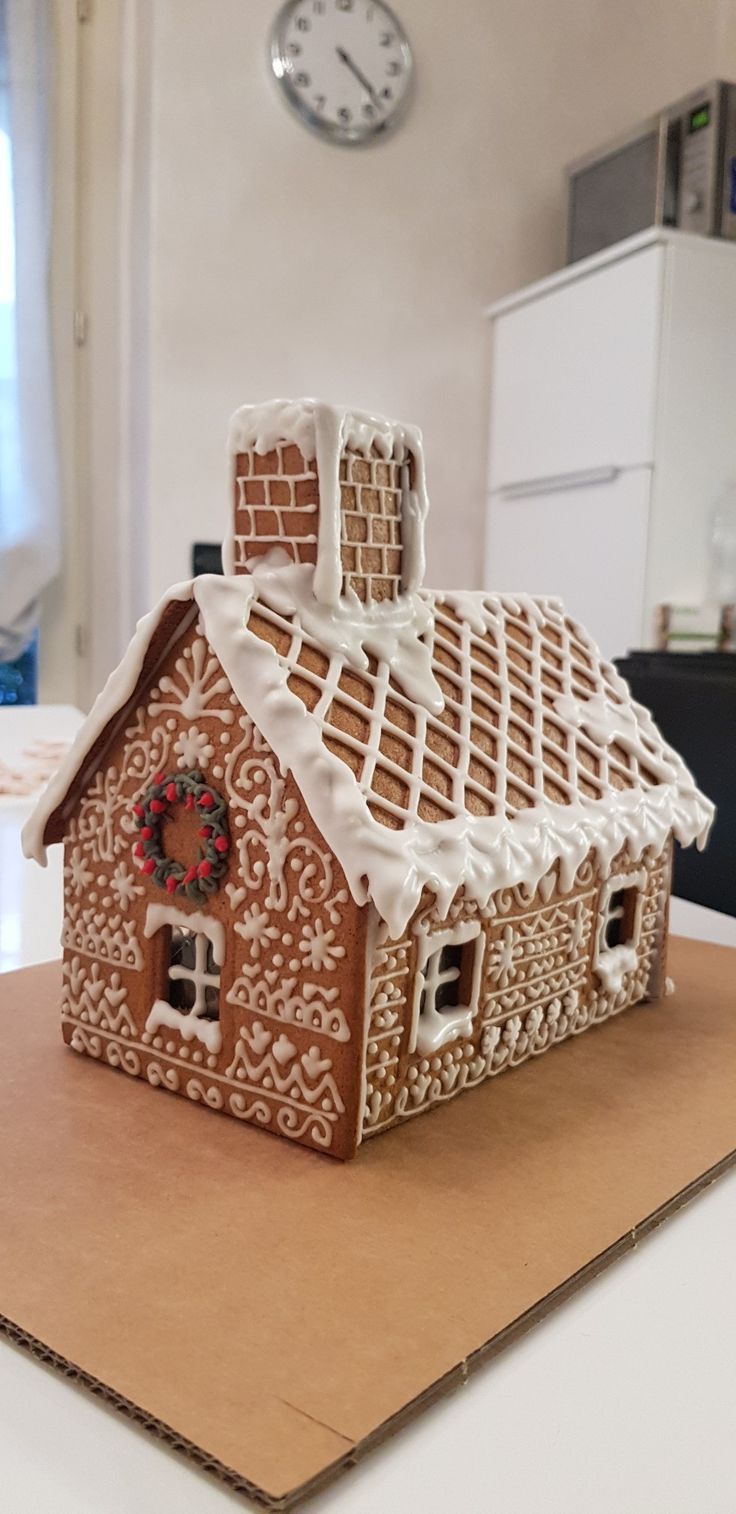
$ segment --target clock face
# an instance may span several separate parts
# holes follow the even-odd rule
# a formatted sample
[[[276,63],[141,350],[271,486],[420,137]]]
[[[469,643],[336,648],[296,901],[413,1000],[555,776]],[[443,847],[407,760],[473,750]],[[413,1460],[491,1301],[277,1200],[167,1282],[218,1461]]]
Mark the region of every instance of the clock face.
[[[290,104],[308,124],[333,141],[351,145],[363,143],[395,125],[407,101],[412,69],[411,51],[405,33],[393,12],[379,0],[288,0],[276,18],[271,41],[271,64]]]

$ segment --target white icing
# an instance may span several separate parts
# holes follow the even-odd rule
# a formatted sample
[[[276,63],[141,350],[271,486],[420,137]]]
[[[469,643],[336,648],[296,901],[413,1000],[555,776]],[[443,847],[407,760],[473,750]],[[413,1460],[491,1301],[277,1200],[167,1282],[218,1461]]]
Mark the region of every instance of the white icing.
[[[676,992],[676,986],[674,980],[668,976],[665,979],[664,990],[664,994],[666,997],[671,996]]]
[[[432,670],[431,650],[424,638],[432,626],[431,606],[420,595],[404,594],[397,602],[386,600],[367,609],[351,589],[334,604],[322,604],[315,592],[315,569],[310,565],[293,564],[282,547],[249,561],[250,577],[239,583],[246,607],[258,599],[285,616],[296,616],[302,629],[316,640],[328,655],[338,657],[358,669],[366,669],[369,653],[385,665],[385,679],[394,678],[409,697],[427,709],[439,713],[444,707],[443,695]]]
[[[215,962],[220,967],[224,965],[226,936],[224,924],[213,916],[200,911],[186,911],[171,905],[154,903],[147,906],[144,935],[148,939],[164,926],[176,926],[205,936],[212,946]]]
[[[497,763],[499,813],[479,818],[468,812],[463,794],[475,748],[470,733],[469,671],[473,627],[461,616],[463,670],[457,677],[458,697],[466,700],[464,725],[453,737],[460,751],[452,818],[439,822],[424,821],[415,811],[420,782],[415,771],[402,775],[411,788],[411,803],[397,832],[375,820],[369,809],[371,766],[365,789],[347,765],[323,744],[323,721],[341,669],[336,651],[323,695],[312,714],[288,687],[291,666],[244,624],[248,609],[260,603],[260,579],[204,577],[174,588],[139,627],[124,660],[110,679],[82,728],[67,759],[42,796],[22,835],[25,854],[45,861],[44,833],[50,816],[63,803],[75,778],[85,779],[85,763],[94,744],[136,689],[147,647],[168,603],[193,598],[200,607],[205,633],[236,695],[276,754],[283,771],[291,770],[313,819],[344,870],[353,897],[359,904],[371,899],[394,936],[400,936],[426,888],[436,895],[438,911],[444,916],[461,884],[468,898],[484,906],[496,890],[522,883],[534,888],[557,862],[563,891],[570,888],[579,865],[592,850],[604,872],[625,844],[636,862],[649,846],[660,852],[672,831],[682,844],[705,844],[714,808],[698,790],[684,764],[631,699],[624,682],[602,665],[616,699],[628,702],[635,719],[624,739],[645,768],[668,776],[653,787],[619,790],[610,783],[597,801],[571,791],[571,803],[558,804],[542,794],[543,755],[530,754],[535,786],[531,806],[509,815],[501,805],[508,774],[504,761]],[[473,597],[472,610],[503,650],[506,620],[523,610],[534,628],[561,621],[557,602],[481,594]],[[499,686],[496,736],[505,732],[514,689],[507,675]],[[434,612],[436,637],[443,621],[442,602],[425,593],[422,602]],[[388,664],[378,663],[378,693],[388,687]],[[420,744],[428,717],[419,704],[415,708]],[[374,755],[380,738],[380,714],[372,720]],[[539,701],[538,678],[530,682],[531,699]],[[591,657],[600,669],[593,644],[584,638]]]
[[[584,729],[595,743],[603,748],[616,741],[627,753],[641,751],[641,737],[646,734],[660,746],[660,737],[647,710],[631,700],[627,686],[623,685],[620,702],[614,702],[599,693],[586,700],[579,700],[567,695],[555,699],[555,711],[571,727]],[[673,781],[677,776],[677,763],[667,760],[663,751],[647,759],[648,764],[662,782]],[[624,683],[609,664],[606,671],[620,684]]]
[[[635,947],[629,944],[622,944],[609,949],[599,954],[594,966],[594,971],[607,992],[618,994],[622,987],[625,974],[634,971],[637,965],[637,953]]]
[[[145,1030],[152,1034],[163,1026],[176,1030],[185,1042],[190,1042],[195,1039],[206,1047],[209,1052],[214,1055],[220,1052],[222,1047],[222,1035],[219,1021],[202,1019],[191,1012],[182,1012],[161,1000],[155,1000],[145,1024]]]
[[[83,909],[81,901],[68,897],[66,901],[61,943],[65,949],[119,967],[134,970],[142,970],[143,958],[139,942],[136,937],[134,921],[125,921],[119,914],[108,915],[104,909],[98,910],[95,903]]]
[[[94,703],[89,715],[78,731],[65,761],[57,770],[44,791],[38,804],[23,828],[22,843],[24,855],[45,867],[47,860],[43,835],[48,818],[65,798],[71,779],[78,774],[83,785],[86,761],[95,743],[110,721],[128,702],[134,694],[147,650],[165,609],[173,602],[190,600],[192,596],[192,582],[184,582],[171,587],[158,605],[140,620],[122,661],[110,675]],[[89,773],[90,779],[94,771],[93,767]]]
[[[415,593],[424,576],[424,527],[428,506],[421,432],[416,428],[365,413],[339,408],[311,399],[279,400],[237,409],[230,422],[227,451],[232,455],[253,450],[262,456],[284,442],[296,444],[306,460],[316,462],[320,498],[317,563],[314,575],[314,594],[323,605],[338,605],[342,580],[340,548],[340,496],[339,461],[346,447],[367,457],[375,451],[384,458],[413,464],[413,488],[409,490],[407,477],[402,503],[403,548],[402,567],[403,584],[408,594]],[[234,528],[231,523],[223,548],[223,561],[226,575],[235,572]]]
[[[468,624],[471,630],[482,637],[487,629],[487,621],[484,609],[484,596],[477,591],[463,590],[444,590],[436,592],[435,599],[438,604],[446,605],[455,612],[460,619]]]
[[[303,1027],[342,1042],[350,1040],[350,1029],[344,1013],[335,1002],[339,995],[338,988],[323,988],[311,982],[304,983],[295,977],[283,978],[278,972],[262,971],[258,965],[248,967],[234,983],[227,995],[227,1002],[255,1014]]]
[[[126,1037],[134,1036],[136,1031],[135,1023],[127,1003],[127,989],[118,972],[103,973],[97,961],[81,961],[77,955],[63,962],[62,1018],[74,1019],[96,1029],[110,1030]]]

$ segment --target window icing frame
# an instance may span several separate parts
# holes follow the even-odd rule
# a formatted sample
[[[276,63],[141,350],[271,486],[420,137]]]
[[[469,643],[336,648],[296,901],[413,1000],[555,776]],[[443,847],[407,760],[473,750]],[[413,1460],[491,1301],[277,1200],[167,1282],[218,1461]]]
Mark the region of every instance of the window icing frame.
[[[624,873],[617,873],[609,877],[602,886],[599,902],[592,969],[605,990],[616,995],[621,991],[625,974],[634,970],[637,966],[647,877],[644,868]],[[619,916],[611,914],[611,900],[616,893],[632,889],[636,890],[636,900],[629,937],[612,947],[606,943],[606,931],[611,919]]]
[[[452,926],[422,934],[418,943],[412,1007],[411,1027],[408,1050],[423,1056],[432,1056],[444,1047],[472,1034],[473,1020],[478,1008],[485,938],[479,918],[457,922]],[[429,1010],[421,1011],[421,1000],[426,988],[426,972],[429,962],[449,946],[467,947],[474,942],[474,955],[471,973],[469,1002],[441,1010],[435,1008],[434,1002]],[[441,975],[437,975],[434,982],[435,990],[443,980]]]
[[[185,969],[171,964],[169,938],[162,963],[167,993],[171,980],[187,979],[195,985],[195,1002],[190,1009],[184,1011],[170,1004],[167,998],[159,997],[154,1000],[145,1025],[146,1032],[152,1035],[163,1027],[177,1031],[185,1042],[196,1040],[205,1046],[210,1055],[216,1055],[222,1050],[222,1034],[219,1014],[222,1001],[222,978],[225,961],[226,934],[222,922],[199,911],[186,912],[176,907],[156,903],[148,905],[143,935],[148,939],[158,936],[161,931],[186,930],[195,937],[195,968]],[[218,1016],[216,1020],[206,1018],[207,1005],[204,989],[209,986],[218,988]],[[205,941],[210,946],[217,971],[216,986],[213,976],[206,971],[207,948],[202,946]],[[204,971],[200,973],[198,965],[200,958],[204,963]]]

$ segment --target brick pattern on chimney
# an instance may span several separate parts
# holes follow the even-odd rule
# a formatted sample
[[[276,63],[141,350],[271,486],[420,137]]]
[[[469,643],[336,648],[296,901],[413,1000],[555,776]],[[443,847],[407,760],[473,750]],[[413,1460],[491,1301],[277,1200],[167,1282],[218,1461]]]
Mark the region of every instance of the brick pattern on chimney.
[[[319,515],[319,489],[315,460],[306,460],[296,445],[283,441],[265,455],[246,451],[235,456],[234,499],[234,573],[247,573],[247,560],[282,546],[295,563],[316,564]],[[343,595],[350,587],[361,602],[368,605],[398,598],[402,583],[402,543],[401,536],[402,464],[392,459],[386,460],[346,451],[340,459],[340,544]]]
[[[287,550],[294,562],[316,564],[319,496],[316,463],[306,460],[296,445],[284,442],[266,454],[251,452],[236,454],[235,461],[234,499],[235,522],[234,539],[234,569],[236,573],[246,572],[245,562],[248,558],[264,554],[279,546]]]
[[[341,528],[341,560],[343,571],[343,592],[350,586],[362,602],[367,604],[397,599],[401,591],[402,573],[401,506],[401,464],[392,459],[386,461],[378,457],[366,458],[348,451],[340,460]]]

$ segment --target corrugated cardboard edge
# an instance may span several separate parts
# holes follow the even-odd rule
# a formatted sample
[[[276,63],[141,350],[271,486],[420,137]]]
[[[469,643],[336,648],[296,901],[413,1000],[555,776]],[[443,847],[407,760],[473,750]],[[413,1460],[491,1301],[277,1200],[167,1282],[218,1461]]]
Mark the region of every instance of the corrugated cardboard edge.
[[[466,1383],[470,1375],[532,1329],[557,1308],[624,1255],[736,1164],[736,1149],[696,1179],[499,1332],[307,1482],[279,1497],[273,1497],[156,1417],[51,1348],[5,1316],[0,1314],[0,1332],[13,1344],[85,1389],[222,1483],[270,1510],[290,1510],[296,1502],[316,1494],[429,1406]]]

